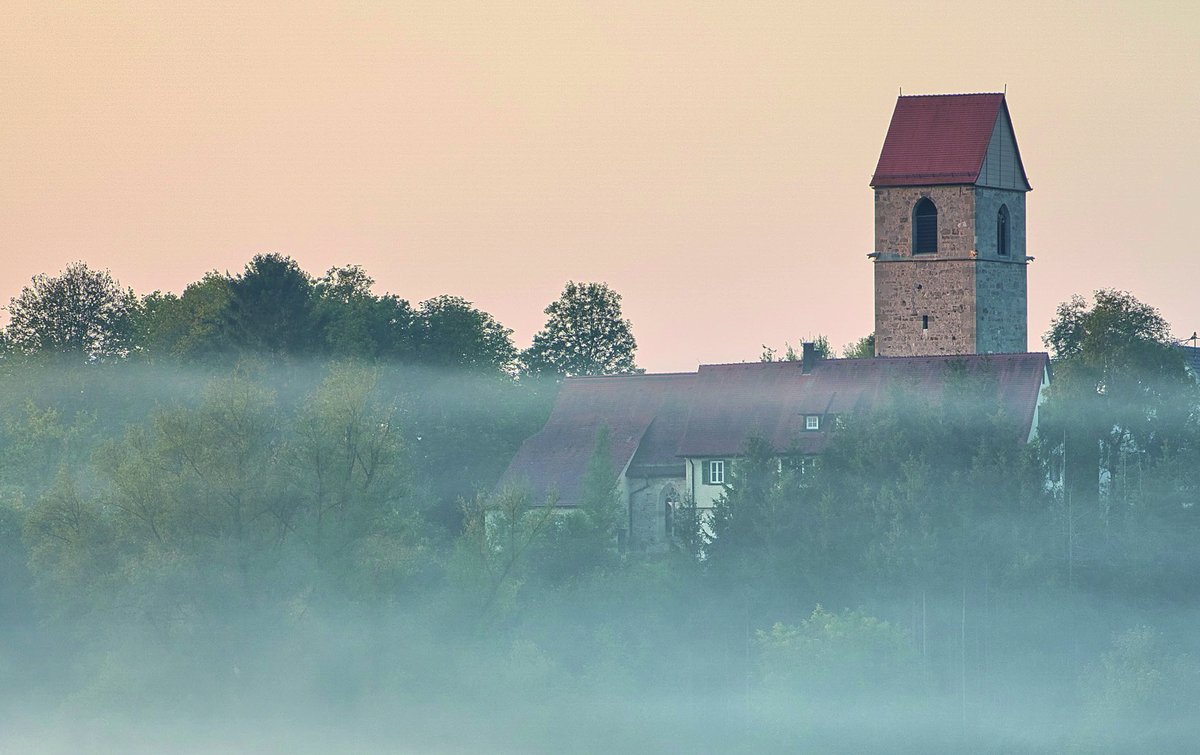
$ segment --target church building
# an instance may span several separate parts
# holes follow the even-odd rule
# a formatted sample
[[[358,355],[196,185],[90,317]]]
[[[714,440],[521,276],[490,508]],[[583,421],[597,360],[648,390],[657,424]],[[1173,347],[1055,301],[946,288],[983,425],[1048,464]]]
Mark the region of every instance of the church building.
[[[674,506],[689,500],[704,512],[722,495],[731,468],[752,437],[764,439],[780,454],[802,462],[820,455],[841,415],[869,410],[897,384],[938,400],[951,376],[966,373],[984,378],[998,393],[996,400],[1020,427],[1020,443],[1036,436],[1038,407],[1049,380],[1049,358],[1045,353],[1027,353],[1026,277],[1025,196],[1029,189],[1003,93],[899,97],[871,184],[875,194],[875,249],[869,255],[875,271],[875,358],[822,360],[808,344],[800,361],[701,365],[695,372],[566,378],[545,427],[522,445],[498,484],[528,488],[535,503],[549,501],[561,508],[578,506],[583,482],[601,430],[608,432],[610,462],[628,520],[624,531],[632,548],[658,549],[670,543]]]

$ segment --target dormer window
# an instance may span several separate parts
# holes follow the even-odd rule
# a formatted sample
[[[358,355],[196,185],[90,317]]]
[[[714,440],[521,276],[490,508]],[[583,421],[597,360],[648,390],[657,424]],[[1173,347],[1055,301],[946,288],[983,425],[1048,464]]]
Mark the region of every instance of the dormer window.
[[[938,232],[937,225],[937,209],[933,202],[927,197],[923,197],[917,201],[913,211],[913,241],[912,251],[913,255],[936,253]]]
[[[805,415],[805,429],[808,431],[815,431],[820,429],[820,415]]]
[[[1001,256],[1010,256],[1009,214],[1006,205],[1001,205],[997,219],[997,253]]]

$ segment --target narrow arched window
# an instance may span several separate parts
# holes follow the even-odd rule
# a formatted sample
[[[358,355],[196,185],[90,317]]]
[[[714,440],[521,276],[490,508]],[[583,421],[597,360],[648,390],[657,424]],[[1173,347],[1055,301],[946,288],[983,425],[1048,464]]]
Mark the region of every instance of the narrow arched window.
[[[917,201],[913,211],[913,254],[937,253],[937,210],[933,202],[925,196]]]
[[[997,251],[1000,256],[1009,256],[1010,250],[1009,215],[1006,205],[1002,205],[999,210],[997,220]]]

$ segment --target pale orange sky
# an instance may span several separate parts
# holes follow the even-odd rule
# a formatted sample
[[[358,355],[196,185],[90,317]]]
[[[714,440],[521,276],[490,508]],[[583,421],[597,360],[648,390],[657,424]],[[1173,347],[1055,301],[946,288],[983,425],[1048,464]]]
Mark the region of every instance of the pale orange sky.
[[[1009,107],[1033,190],[1028,203],[1030,347],[1036,349],[1058,302],[1100,287],[1124,288],[1160,309],[1181,337],[1200,327],[1200,251],[1195,240],[1200,149],[1200,12],[1198,3],[818,3],[337,3],[138,4],[119,2],[30,3],[6,1],[0,7],[0,300],[5,304],[37,272],[56,273],[75,259],[106,269],[138,292],[181,289],[211,268],[238,272],[255,252],[290,254],[315,275],[336,264],[361,263],[385,290],[416,302],[445,292],[464,296],[515,330],[517,346],[526,346],[567,279],[606,281],[621,293],[639,343],[638,363],[652,370],[691,370],[700,362],[754,360],[762,348],[824,332],[836,348],[872,330],[872,173],[897,94],[1008,90]]]

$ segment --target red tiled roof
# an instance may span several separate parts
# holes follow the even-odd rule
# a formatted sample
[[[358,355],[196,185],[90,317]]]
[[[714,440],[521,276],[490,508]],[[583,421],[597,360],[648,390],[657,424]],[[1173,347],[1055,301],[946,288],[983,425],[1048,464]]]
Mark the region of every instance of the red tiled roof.
[[[695,378],[693,373],[570,378],[564,381],[550,416],[542,430],[524,442],[499,482],[498,487],[527,486],[533,495],[533,504],[540,505],[552,494],[559,506],[573,506],[578,503],[583,479],[594,452],[598,431],[605,426],[609,433],[612,473],[617,476],[628,464],[668,399],[673,397],[675,405],[687,405],[686,397]]]
[[[1004,95],[1000,93],[976,94],[899,96],[871,184],[875,187],[886,186],[963,184],[975,183],[978,178],[997,119],[1004,105]]]
[[[865,410],[899,386],[936,399],[942,395],[948,375],[959,370],[985,378],[994,384],[999,404],[1020,424],[1023,441],[1032,427],[1041,383],[1050,361],[1045,353],[822,360],[805,373],[800,362],[701,365],[697,373],[566,379],[546,426],[522,445],[499,485],[529,485],[539,504],[552,492],[558,495],[558,505],[576,505],[599,427],[609,427],[614,475],[628,466],[643,471],[677,467],[682,476],[681,457],[730,457],[742,454],[750,437],[763,437],[779,452],[819,453],[828,441],[829,416]],[[811,413],[824,417],[820,431],[805,431],[804,418]]]
[[[1011,418],[1021,423],[1023,438],[1028,437],[1048,356],[1041,353],[1023,354],[969,355],[823,360],[805,375],[799,362],[701,366],[692,396],[694,409],[676,453],[686,457],[736,456],[742,453],[750,437],[763,437],[779,452],[819,453],[827,443],[829,423],[823,420],[821,431],[804,430],[805,415],[839,415],[869,409],[894,388],[903,387],[934,400],[940,399],[948,376],[956,369],[993,380],[999,401]]]

